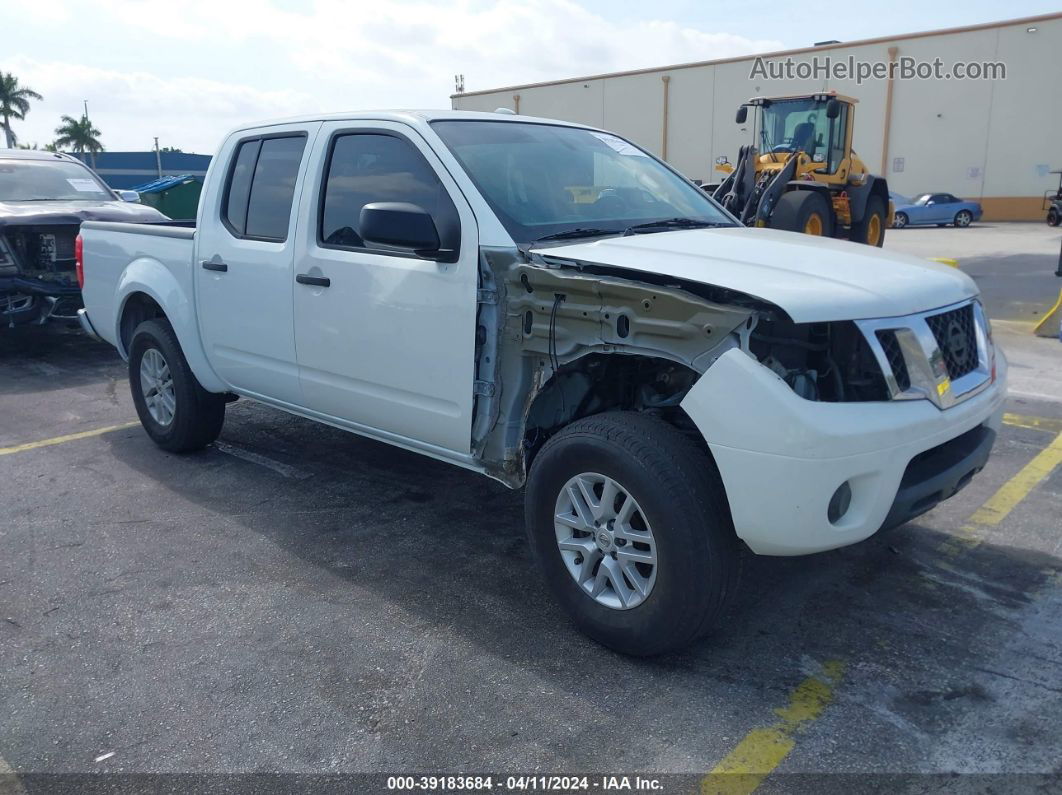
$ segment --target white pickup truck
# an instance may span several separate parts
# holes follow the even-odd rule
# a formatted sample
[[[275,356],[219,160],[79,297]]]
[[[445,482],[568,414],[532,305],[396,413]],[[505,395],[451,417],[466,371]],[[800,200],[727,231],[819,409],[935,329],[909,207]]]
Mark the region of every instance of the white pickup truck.
[[[622,652],[653,655],[689,644],[719,620],[735,589],[742,545],[761,555],[799,555],[848,545],[921,514],[959,490],[985,465],[1000,422],[1007,375],[971,279],[957,270],[865,246],[772,230],[743,228],[697,187],[638,146],[604,131],[537,118],[466,112],[390,112],[307,117],[239,128],[226,138],[206,177],[196,227],[85,222],[79,245],[84,330],[114,345],[129,362],[130,387],[144,430],[170,452],[202,448],[219,436],[227,402],[237,395],[483,473],[526,493],[526,529],[533,552],[559,601],[588,635]]]

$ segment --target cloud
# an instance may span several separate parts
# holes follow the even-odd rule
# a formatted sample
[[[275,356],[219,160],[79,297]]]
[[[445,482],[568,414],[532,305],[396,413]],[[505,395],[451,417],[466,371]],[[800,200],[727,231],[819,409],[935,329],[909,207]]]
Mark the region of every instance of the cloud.
[[[212,149],[225,129],[241,122],[313,110],[340,110],[379,107],[449,107],[454,74],[465,74],[467,90],[760,52],[780,48],[781,42],[699,29],[668,20],[609,19],[568,0],[522,0],[426,2],[419,0],[315,0],[311,3],[183,0],[178,9],[168,0],[95,0],[91,5],[73,0],[53,0],[48,6],[67,19],[91,19],[94,47],[85,54],[86,66],[50,60],[28,51],[9,61],[23,81],[47,97],[35,109],[20,133],[24,140],[50,140],[50,129],[41,128],[40,117],[75,112],[84,96],[109,148],[144,147],[155,134],[186,149]],[[130,73],[107,61],[107,49],[126,50],[150,41],[140,70]],[[181,60],[150,57],[165,48],[180,48]]]

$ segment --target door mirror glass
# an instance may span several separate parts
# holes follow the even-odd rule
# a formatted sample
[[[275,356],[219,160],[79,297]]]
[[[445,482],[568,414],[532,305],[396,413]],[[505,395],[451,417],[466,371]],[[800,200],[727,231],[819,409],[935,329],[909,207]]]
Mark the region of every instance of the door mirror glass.
[[[421,256],[431,257],[440,253],[440,240],[437,228],[431,214],[418,205],[404,202],[371,202],[362,207],[358,223],[361,235],[366,244],[410,250]]]
[[[747,105],[743,105],[738,108],[736,115],[735,120],[737,124],[741,124],[745,123],[747,119],[748,109]]]

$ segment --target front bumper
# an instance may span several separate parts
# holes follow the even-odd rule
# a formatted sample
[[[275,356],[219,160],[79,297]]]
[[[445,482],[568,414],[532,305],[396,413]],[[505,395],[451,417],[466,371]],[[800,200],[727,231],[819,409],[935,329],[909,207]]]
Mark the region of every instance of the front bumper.
[[[776,375],[736,349],[728,351],[713,364],[681,403],[708,443],[720,471],[737,533],[755,553],[773,555],[802,555],[860,542],[880,529],[907,521],[954,494],[984,465],[1001,422],[1006,380],[1006,360],[996,349],[996,380],[976,396],[943,410],[926,400],[838,403],[813,402],[799,397]],[[851,488],[851,503],[846,513],[833,524],[826,518],[830,499],[845,481]]]

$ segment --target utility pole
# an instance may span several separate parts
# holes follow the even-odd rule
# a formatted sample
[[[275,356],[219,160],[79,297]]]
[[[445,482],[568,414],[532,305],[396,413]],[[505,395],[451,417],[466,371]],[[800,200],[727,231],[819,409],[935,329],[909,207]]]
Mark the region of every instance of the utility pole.
[[[84,118],[88,119],[88,110],[87,99],[85,99],[84,101],[83,99],[84,107]]]
[[[158,178],[162,178],[162,172],[161,157],[159,145],[159,139],[156,135],[154,138],[154,146],[156,157],[157,170],[157,174]]]

